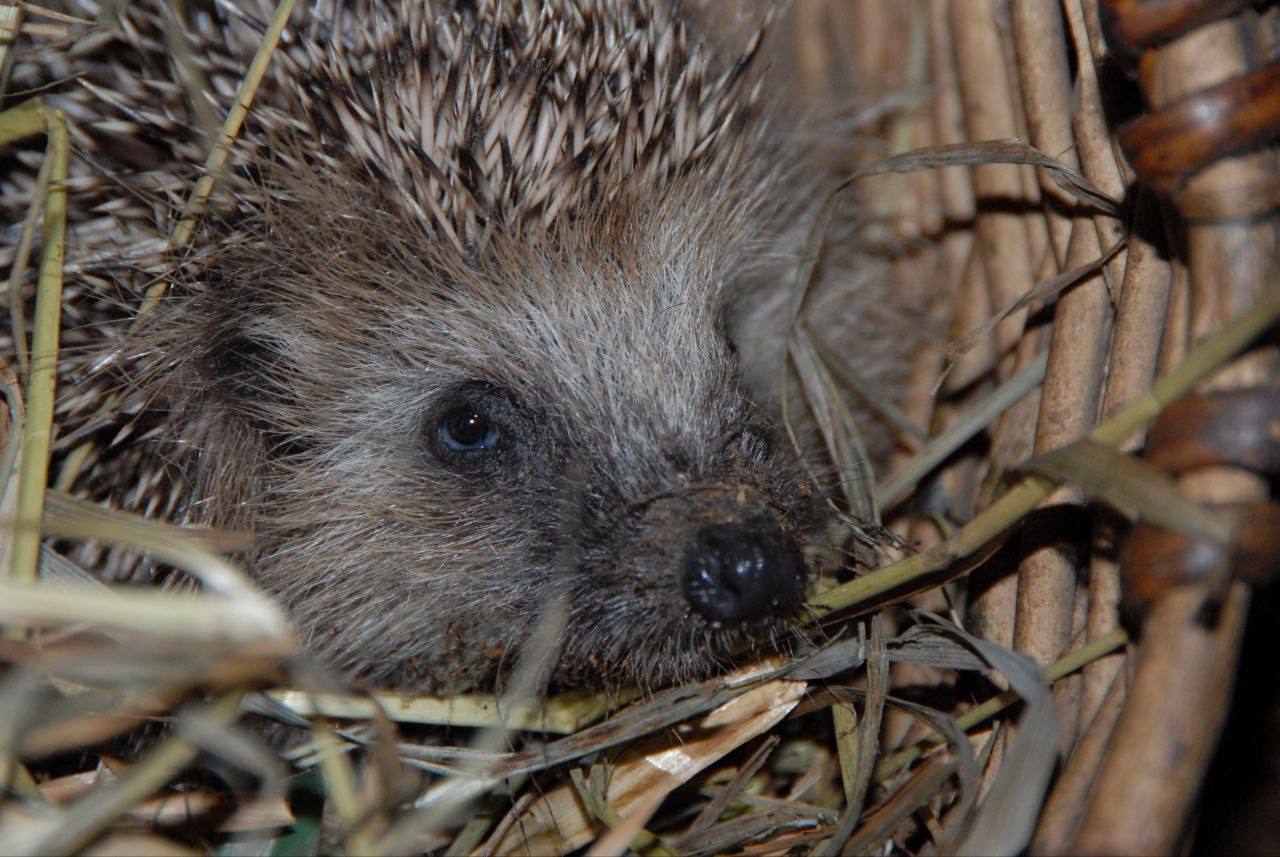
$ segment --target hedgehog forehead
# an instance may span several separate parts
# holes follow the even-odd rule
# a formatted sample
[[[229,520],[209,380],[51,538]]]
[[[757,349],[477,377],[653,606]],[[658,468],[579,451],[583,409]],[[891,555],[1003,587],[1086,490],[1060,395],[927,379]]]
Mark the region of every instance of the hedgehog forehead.
[[[428,337],[436,370],[462,379],[481,378],[506,388],[532,409],[579,433],[585,425],[591,426],[598,445],[656,443],[704,432],[705,426],[716,425],[736,404],[733,360],[721,325],[718,292],[709,272],[672,266],[658,272],[586,276],[583,271],[557,282],[530,281],[523,289],[506,289],[501,298],[469,307],[465,323],[455,314],[441,320],[436,335]]]

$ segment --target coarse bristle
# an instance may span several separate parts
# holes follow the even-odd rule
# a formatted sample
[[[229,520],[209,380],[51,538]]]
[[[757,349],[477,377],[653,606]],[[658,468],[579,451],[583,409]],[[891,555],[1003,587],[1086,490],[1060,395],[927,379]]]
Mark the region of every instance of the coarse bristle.
[[[437,3],[418,0],[318,0],[300,8],[273,59],[237,145],[233,165],[255,170],[265,147],[276,160],[303,160],[319,171],[355,160],[395,187],[404,203],[461,251],[473,252],[498,226],[510,232],[612,197],[628,183],[651,186],[730,153],[759,100],[758,76],[749,73],[763,36],[764,15],[732,54],[710,52],[687,32],[685,18],[698,8],[648,0],[493,0]],[[15,66],[12,86],[35,90],[70,76],[77,84],[48,91],[48,101],[67,112],[74,142],[91,166],[73,165],[72,190],[84,204],[73,207],[72,271],[117,259],[156,271],[165,247],[165,234],[212,142],[269,18],[271,3],[193,5],[182,23],[150,6],[130,9],[115,32],[89,27],[71,47],[56,46]],[[19,212],[34,190],[34,169],[25,169],[1,180],[7,205]],[[69,0],[64,11],[87,22],[112,12],[97,0]],[[39,160],[34,150],[17,155],[30,168]]]
[[[335,10],[332,42],[301,41],[285,54],[297,104],[267,107],[258,114],[260,124],[318,135],[312,142],[322,161],[356,156],[399,189],[402,200],[462,250],[476,245],[492,228],[517,229],[528,223],[548,224],[557,216],[614,193],[628,180],[657,187],[666,179],[715,156],[754,102],[746,71],[761,42],[759,32],[728,67],[712,69],[703,51],[691,44],[683,21],[665,11],[664,4],[631,0],[571,0],[428,4],[402,1],[393,8],[373,2]]]

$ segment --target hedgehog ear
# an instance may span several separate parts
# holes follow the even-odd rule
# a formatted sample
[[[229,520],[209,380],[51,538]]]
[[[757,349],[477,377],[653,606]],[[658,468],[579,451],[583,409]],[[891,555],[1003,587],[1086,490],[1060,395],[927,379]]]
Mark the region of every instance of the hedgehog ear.
[[[252,332],[263,328],[253,320],[241,318],[222,328],[210,341],[199,369],[203,389],[206,393],[203,404],[205,418],[217,423],[240,439],[239,443],[257,447],[263,459],[298,453],[307,447],[306,442],[297,436],[281,433],[267,416],[284,394],[267,370],[277,360],[278,348],[269,341],[254,336]]]
[[[728,302],[724,300],[718,308],[714,320],[714,328],[719,337],[727,346],[731,354],[737,356],[739,349],[738,337],[740,332],[737,328],[732,308]]]
[[[268,386],[262,369],[269,358],[269,350],[266,344],[252,337],[248,332],[253,326],[243,324],[243,320],[232,320],[218,328],[205,347],[205,359],[201,361],[201,373],[207,389],[235,410],[252,410],[254,404],[263,402],[269,397]]]

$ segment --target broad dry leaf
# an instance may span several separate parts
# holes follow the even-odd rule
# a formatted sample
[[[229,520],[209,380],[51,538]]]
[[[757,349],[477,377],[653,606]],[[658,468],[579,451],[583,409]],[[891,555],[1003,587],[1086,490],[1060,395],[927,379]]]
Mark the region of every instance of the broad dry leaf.
[[[1007,678],[1012,689],[1024,699],[1024,705],[1013,741],[1008,747],[996,779],[973,817],[972,824],[955,850],[958,854],[1020,854],[1029,841],[1057,760],[1061,726],[1053,697],[1039,666],[1027,656],[950,626],[946,626],[956,637],[972,647],[976,653]],[[960,818],[957,825],[948,829],[944,842],[949,845],[964,829],[965,819]]]
[[[773,727],[797,704],[808,684],[792,680],[773,680],[738,697],[711,711],[697,726],[655,736],[625,753],[612,764],[606,799],[617,814],[625,818],[650,801],[667,794],[722,757]],[[590,815],[573,786],[567,783],[533,802],[497,843],[495,854],[564,854],[581,847],[601,834],[601,825]]]

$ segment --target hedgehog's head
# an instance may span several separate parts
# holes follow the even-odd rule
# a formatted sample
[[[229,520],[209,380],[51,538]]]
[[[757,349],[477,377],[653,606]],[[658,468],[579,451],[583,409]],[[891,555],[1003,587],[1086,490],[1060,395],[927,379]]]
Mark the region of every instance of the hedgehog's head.
[[[333,185],[303,206],[279,197],[248,227],[212,242],[199,296],[175,303],[171,321],[204,347],[169,353],[181,367],[169,392],[202,456],[204,493],[223,521],[251,526],[261,540],[254,573],[288,606],[314,651],[373,680],[415,687],[454,687],[488,679],[515,662],[546,604],[567,611],[556,674],[562,683],[662,682],[705,674],[753,644],[775,642],[797,625],[807,579],[799,541],[817,506],[766,405],[744,387],[725,320],[728,285],[741,274],[752,245],[749,196],[720,182],[690,179],[663,192],[621,196],[584,217],[551,224],[541,236],[493,234],[483,249],[467,257],[431,239],[372,191]]]
[[[415,11],[375,28],[367,64],[346,44],[291,81],[295,102],[286,115],[265,111],[261,121],[280,132],[255,155],[255,176],[238,189],[234,222],[210,224],[195,299],[175,302],[176,335],[168,351],[181,367],[169,394],[203,452],[202,499],[221,521],[250,525],[261,538],[255,573],[286,603],[314,650],[375,680],[438,688],[487,680],[516,661],[544,609],[567,610],[555,673],[561,682],[658,682],[705,674],[736,652],[794,629],[807,580],[798,540],[812,506],[787,445],[743,384],[726,323],[726,295],[758,256],[760,234],[805,193],[777,181],[780,157],[766,151],[745,71],[760,42],[752,37],[735,61],[718,68],[692,47],[665,4],[627,0],[596,16],[577,4],[503,4],[483,14],[465,6],[431,21]]]

